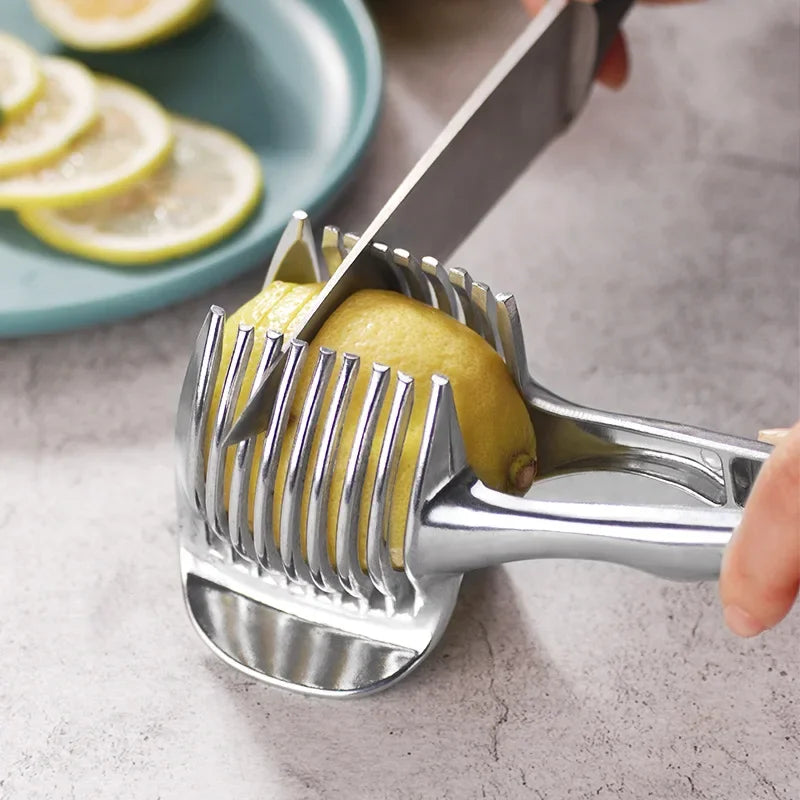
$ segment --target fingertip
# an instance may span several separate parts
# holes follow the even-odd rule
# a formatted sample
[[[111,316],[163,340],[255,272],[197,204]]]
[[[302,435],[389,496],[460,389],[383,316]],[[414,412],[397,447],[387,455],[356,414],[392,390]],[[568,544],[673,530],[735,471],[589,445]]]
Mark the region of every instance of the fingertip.
[[[800,565],[793,566],[791,556],[786,564],[786,557],[781,550],[776,551],[765,542],[763,547],[759,547],[758,530],[748,521],[744,521],[724,553],[719,586],[719,594],[728,626],[736,635],[750,637],[774,627],[786,617],[796,600],[800,583]],[[728,609],[736,609],[732,613],[736,621],[744,620],[744,614],[750,619],[746,624],[732,625]],[[781,557],[785,563],[779,564]]]
[[[629,72],[629,56],[626,42],[623,34],[619,31],[613,40],[605,57],[598,70],[597,77],[602,83],[608,87],[616,90],[620,89],[626,84]]]
[[[724,554],[720,579],[719,592],[729,626],[736,634],[760,626],[762,630],[774,627],[790,612],[800,589],[800,424],[785,437],[762,467],[744,510],[742,520]],[[728,619],[728,608],[739,609],[756,622],[744,624],[738,612],[733,612],[733,625]]]
[[[751,638],[763,632],[765,628],[762,624],[746,611],[738,606],[730,605],[725,607],[724,612],[724,616],[726,624],[729,630],[736,635],[743,638]]]
[[[527,10],[530,14],[535,16],[542,8],[545,4],[547,0],[523,0],[523,4]]]

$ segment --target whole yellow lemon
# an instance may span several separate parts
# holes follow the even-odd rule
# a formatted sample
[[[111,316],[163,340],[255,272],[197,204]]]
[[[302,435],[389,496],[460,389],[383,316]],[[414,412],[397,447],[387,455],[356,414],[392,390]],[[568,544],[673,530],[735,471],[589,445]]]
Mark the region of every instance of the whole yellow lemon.
[[[360,367],[342,430],[341,441],[333,470],[328,516],[328,543],[330,558],[334,560],[336,521],[346,467],[374,362],[392,368],[392,383],[378,424],[377,433],[384,431],[398,370],[414,379],[414,401],[406,438],[401,453],[390,514],[388,535],[394,567],[402,567],[405,524],[434,373],[444,375],[450,381],[469,463],[479,478],[489,487],[502,492],[522,493],[529,488],[535,473],[536,440],[528,410],[501,356],[479,335],[445,313],[392,291],[363,290],[346,299],[327,319],[311,343],[291,412],[276,482],[273,522],[276,539],[287,463],[298,420],[320,347],[360,356]],[[238,311],[226,322],[222,364],[227,363],[240,321],[254,326],[258,344],[268,329],[283,330],[288,338],[300,328],[305,316],[303,312],[322,289],[322,284],[297,285],[275,282]],[[371,451],[359,522],[359,550],[362,566],[366,565],[366,531],[381,437],[377,434]],[[241,412],[252,384],[258,359],[253,357],[247,371],[237,411]],[[322,424],[313,438],[309,472],[313,469]],[[321,417],[324,421],[336,376],[331,380]],[[304,525],[310,484],[307,479],[301,517]],[[213,419],[224,375],[219,376],[214,398]],[[226,474],[226,497],[233,457],[229,453]],[[251,521],[255,478],[255,469],[250,494]],[[258,464],[262,444],[259,440],[255,457]]]

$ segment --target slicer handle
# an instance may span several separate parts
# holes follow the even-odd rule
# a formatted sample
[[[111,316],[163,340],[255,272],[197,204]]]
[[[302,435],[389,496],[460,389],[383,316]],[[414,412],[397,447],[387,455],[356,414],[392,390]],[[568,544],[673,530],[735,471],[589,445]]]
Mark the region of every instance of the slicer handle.
[[[724,549],[741,518],[741,509],[728,507],[691,508],[582,503],[517,498],[489,489],[468,469],[450,481],[422,510],[422,522],[417,539],[416,568],[419,573],[459,573],[512,561],[548,558],[604,561],[624,565],[673,580],[694,581],[717,579]]]
[[[608,50],[625,16],[633,4],[634,0],[599,0],[594,7],[598,16],[599,29],[596,68],[600,65]]]

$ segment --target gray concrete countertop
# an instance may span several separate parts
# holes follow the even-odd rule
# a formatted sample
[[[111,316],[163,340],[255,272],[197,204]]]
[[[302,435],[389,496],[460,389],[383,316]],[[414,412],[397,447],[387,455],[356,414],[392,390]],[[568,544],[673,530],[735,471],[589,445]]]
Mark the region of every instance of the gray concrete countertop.
[[[580,563],[521,563],[468,578],[452,625],[436,653],[413,677],[390,692],[357,703],[322,702],[263,687],[222,665],[198,642],[182,607],[175,554],[171,432],[176,395],[191,341],[210,302],[234,308],[257,289],[254,276],[160,314],[95,330],[0,344],[2,444],[0,451],[0,797],[18,800],[69,798],[216,798],[300,800],[307,798],[704,798],[708,800],[793,800],[800,796],[800,612],[757,641],[740,642],[724,632],[714,585],[677,585],[612,566]],[[696,6],[638,9],[629,21],[635,74],[625,93],[597,91],[581,123],[530,170],[454,259],[498,289],[514,290],[522,304],[533,367],[553,389],[590,404],[750,435],[760,427],[788,424],[798,415],[800,332],[800,136],[800,4],[795,0],[713,0]],[[358,179],[329,220],[360,229],[524,21],[513,1],[374,0],[388,58],[388,94],[380,136]]]

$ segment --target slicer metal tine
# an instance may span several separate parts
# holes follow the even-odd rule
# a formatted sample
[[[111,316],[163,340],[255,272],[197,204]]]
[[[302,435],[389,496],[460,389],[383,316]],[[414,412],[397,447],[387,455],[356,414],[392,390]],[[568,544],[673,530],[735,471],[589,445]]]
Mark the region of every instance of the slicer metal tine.
[[[386,244],[374,242],[371,247],[371,251],[372,255],[389,265],[403,294],[409,297],[413,296],[407,271],[395,263],[390,250]]]
[[[255,435],[238,443],[235,455],[230,488],[228,527],[231,543],[238,554],[248,560],[255,561],[256,557],[253,536],[249,521],[249,498],[250,480],[257,439]],[[280,353],[283,340],[283,334],[268,330],[254,380],[250,392],[251,398],[262,382],[269,368]]]
[[[282,563],[275,542],[273,532],[273,497],[282,444],[286,429],[293,399],[308,346],[305,342],[294,340],[289,345],[286,360],[265,439],[255,491],[254,530],[254,543],[257,560],[262,567],[282,572]]]
[[[437,259],[427,256],[421,259],[421,269],[428,279],[436,296],[438,308],[447,314],[458,319],[458,302],[455,291],[446,271]]]
[[[321,241],[321,252],[331,274],[333,274],[341,265],[347,254],[347,250],[344,244],[341,232],[337,227],[328,225],[323,230]]]
[[[448,269],[448,275],[455,292],[459,299],[463,315],[463,323],[483,337],[483,329],[479,315],[477,314],[472,301],[472,279],[468,272],[460,268],[451,268]]]
[[[231,355],[221,391],[217,413],[212,432],[207,460],[206,481],[206,521],[212,532],[225,543],[229,543],[228,524],[224,495],[226,448],[221,446],[230,426],[240,393],[247,365],[252,351],[254,331],[251,325],[240,325]]]
[[[448,379],[442,375],[434,374],[431,379],[431,392],[421,439],[419,453],[409,505],[409,520],[420,521],[424,505],[457,474],[468,467],[465,446],[458,419],[452,387]],[[417,547],[419,524],[410,524],[407,529],[404,545],[404,557],[405,573],[414,587],[418,588],[417,579],[424,571],[424,562]]]
[[[396,602],[408,584],[404,572],[394,569],[391,560],[389,533],[394,484],[413,406],[414,379],[398,371],[397,383],[381,448],[372,497],[368,526],[367,553],[368,574],[376,588],[387,597]]]
[[[326,281],[330,276],[327,267],[318,257],[310,221],[307,212],[300,210],[295,210],[279,241],[265,277],[264,287],[276,280],[298,283],[308,283]]]
[[[294,582],[313,582],[307,562],[303,559],[301,532],[301,506],[312,443],[325,395],[336,358],[335,352],[327,348],[320,348],[317,362],[300,415],[287,469],[282,501],[280,527],[280,551],[285,573]]]
[[[346,591],[355,597],[368,598],[372,592],[372,582],[362,570],[359,561],[359,525],[361,500],[364,489],[368,463],[377,422],[390,380],[390,369],[385,366],[374,363],[366,395],[359,418],[343,484],[336,529],[336,550],[337,572]]]
[[[513,295],[503,293],[496,296],[496,309],[499,333],[502,342],[505,361],[521,392],[525,393],[532,379],[529,372],[521,322],[516,301]]]
[[[406,278],[411,297],[428,305],[433,305],[431,291],[418,260],[406,250],[401,248],[396,248],[390,252],[392,257],[387,258],[388,262],[394,264],[402,269]]]
[[[343,586],[332,565],[328,548],[328,510],[332,477],[341,438],[343,425],[349,406],[359,367],[359,357],[348,354],[344,354],[328,412],[324,423],[313,473],[308,508],[306,532],[306,552],[312,580],[322,591],[342,593]]]
[[[502,355],[497,320],[497,304],[495,298],[487,284],[481,282],[473,281],[471,295],[473,304],[481,318],[483,330],[483,336],[490,345]]]
[[[179,402],[179,411],[176,429],[176,437],[181,455],[178,474],[192,511],[205,517],[205,470],[204,445],[211,399],[220,365],[225,312],[219,306],[212,306],[205,319],[197,338],[187,371]]]

